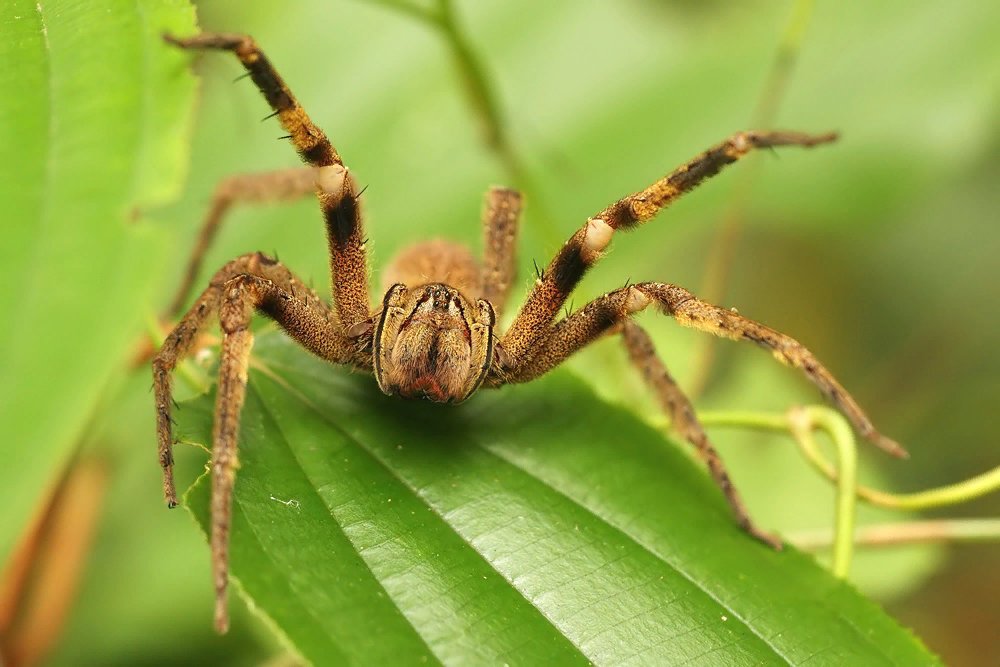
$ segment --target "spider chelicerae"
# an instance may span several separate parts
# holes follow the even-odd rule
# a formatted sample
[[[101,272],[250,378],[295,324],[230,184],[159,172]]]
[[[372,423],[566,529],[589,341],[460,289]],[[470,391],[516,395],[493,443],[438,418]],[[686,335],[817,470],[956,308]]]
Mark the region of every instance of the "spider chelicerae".
[[[364,233],[357,184],[326,135],[315,125],[251,37],[245,35],[204,33],[187,39],[165,36],[166,41],[184,49],[216,49],[234,52],[271,107],[308,168],[233,177],[220,183],[184,281],[170,310],[179,312],[207,247],[227,209],[235,202],[290,198],[315,192],[326,223],[332,279],[333,305],[328,304],[275,259],[258,252],[241,256],[224,265],[167,337],[153,362],[159,457],[167,506],[177,506],[172,467],[171,373],[181,358],[193,350],[199,332],[214,314],[221,320],[222,340],[212,445],[211,549],[216,600],[215,625],[223,633],[228,626],[226,595],[228,580],[228,546],[240,420],[253,335],[249,327],[255,311],[274,319],[297,343],[323,359],[373,374],[383,393],[453,403],[464,401],[479,389],[526,382],[545,374],[577,351],[606,334],[619,334],[630,358],[660,402],[677,432],[696,447],[742,528],[752,536],[778,549],[781,541],[754,525],[691,405],[657,355],[649,336],[631,317],[653,304],[684,326],[726,338],[753,342],[769,350],[777,360],[800,369],[867,439],[893,455],[906,455],[897,443],[879,433],[857,403],[810,351],[792,338],[729,310],[706,303],[679,286],[656,282],[636,283],[610,292],[556,322],[557,315],[583,275],[599,259],[617,230],[628,230],[648,220],[699,184],[754,149],[791,145],[809,147],[836,140],[835,133],[816,135],[785,131],[737,132],[641,191],[622,198],[587,220],[568,240],[537,279],[507,331],[496,331],[497,317],[506,306],[515,275],[515,244],[522,197],[514,190],[495,187],[488,192],[483,220],[485,247],[481,265],[464,246],[444,241],[423,242],[401,252],[384,272],[385,295],[376,307],[371,307]]]

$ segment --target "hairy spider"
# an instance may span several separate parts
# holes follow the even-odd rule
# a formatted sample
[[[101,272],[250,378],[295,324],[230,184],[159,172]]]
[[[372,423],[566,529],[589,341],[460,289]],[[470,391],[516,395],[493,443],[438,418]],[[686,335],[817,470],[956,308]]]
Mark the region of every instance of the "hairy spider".
[[[332,278],[332,307],[276,260],[259,252],[240,256],[222,267],[169,335],[153,361],[159,457],[168,507],[177,505],[172,469],[171,373],[181,357],[193,349],[199,330],[217,313],[223,333],[212,445],[211,549],[216,597],[215,625],[221,633],[227,629],[228,544],[241,408],[244,402],[252,337],[250,326],[255,310],[273,319],[298,343],[322,359],[372,373],[383,393],[453,403],[464,401],[478,389],[530,381],[553,369],[578,350],[606,334],[617,333],[679,434],[696,447],[743,530],[777,549],[781,541],[755,526],[689,402],[659,359],[648,335],[631,317],[653,304],[682,325],[725,338],[750,341],[768,349],[777,360],[800,369],[867,439],[893,455],[906,455],[900,445],[879,433],[857,403],[817,359],[796,340],[727,309],[705,303],[680,286],[656,282],[637,283],[610,292],[556,322],[557,314],[586,271],[599,259],[617,230],[628,230],[648,220],[685,193],[754,149],[790,145],[809,147],[833,141],[836,134],[813,135],[786,131],[740,132],[692,159],[645,189],[625,197],[588,219],[569,239],[538,278],[508,330],[496,331],[497,314],[506,306],[515,273],[515,240],[522,199],[513,189],[493,188],[488,193],[484,215],[485,251],[481,266],[463,246],[444,241],[423,242],[399,254],[384,273],[385,293],[379,305],[371,307],[363,229],[356,183],[326,135],[313,123],[251,37],[243,35],[205,33],[185,40],[166,35],[165,40],[184,49],[219,49],[234,52],[275,113],[308,168],[234,177],[220,184],[173,310],[179,310],[208,244],[228,207],[234,202],[289,198],[315,192],[326,222]]]

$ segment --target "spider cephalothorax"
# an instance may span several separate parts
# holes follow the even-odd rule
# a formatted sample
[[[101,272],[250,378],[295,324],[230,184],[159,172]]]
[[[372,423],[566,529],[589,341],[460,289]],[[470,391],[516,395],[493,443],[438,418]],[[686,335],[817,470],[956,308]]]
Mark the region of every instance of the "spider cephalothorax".
[[[374,374],[384,393],[458,403],[479,389],[530,381],[557,366],[581,348],[606,335],[619,333],[632,361],[669,416],[675,430],[697,448],[743,530],[778,548],[781,542],[754,526],[690,403],[658,357],[650,338],[632,318],[652,304],[684,326],[729,339],[751,341],[805,374],[866,438],[893,455],[906,454],[895,442],[880,434],[851,396],[807,349],[790,337],[729,310],[706,303],[679,286],[655,282],[638,283],[608,293],[556,321],[569,295],[619,231],[639,226],[687,192],[754,149],[791,145],[808,147],[835,140],[835,134],[814,135],[782,131],[740,132],[702,153],[643,190],[620,199],[584,222],[540,273],[509,328],[496,332],[497,315],[505,309],[515,272],[515,239],[522,199],[514,190],[494,188],[488,193],[484,217],[485,247],[481,264],[465,247],[443,241],[424,242],[401,253],[384,272],[385,295],[379,307],[371,308],[364,232],[356,183],[328,138],[311,120],[252,39],[244,35],[204,34],[187,39],[166,38],[179,47],[229,50],[238,57],[280,121],[308,168],[239,176],[224,180],[219,187],[173,309],[179,312],[204,253],[226,210],[235,202],[290,198],[315,192],[326,223],[332,278],[333,305],[328,304],[276,260],[255,252],[235,259],[220,269],[167,338],[153,362],[159,454],[168,506],[177,505],[172,469],[171,374],[180,358],[192,350],[199,330],[217,313],[223,333],[212,447],[212,554],[216,601],[216,627],[223,632],[228,625],[226,602],[229,533],[240,413],[245,397],[249,357],[253,339],[249,324],[256,311],[273,319],[299,344],[323,359]]]
[[[423,397],[438,402],[459,402],[470,396],[482,383],[490,368],[493,356],[493,328],[495,324],[494,310],[489,302],[481,299],[473,305],[459,290],[441,283],[427,284],[412,290],[400,283],[391,286],[386,294],[373,343],[374,373],[383,393],[411,398]]]

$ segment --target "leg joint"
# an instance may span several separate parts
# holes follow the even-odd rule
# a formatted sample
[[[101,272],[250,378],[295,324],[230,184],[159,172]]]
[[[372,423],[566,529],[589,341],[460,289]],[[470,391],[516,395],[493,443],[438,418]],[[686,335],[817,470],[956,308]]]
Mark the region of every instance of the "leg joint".
[[[602,219],[598,218],[589,219],[586,224],[582,242],[581,255],[585,263],[592,264],[600,257],[600,253],[609,245],[615,229]]]

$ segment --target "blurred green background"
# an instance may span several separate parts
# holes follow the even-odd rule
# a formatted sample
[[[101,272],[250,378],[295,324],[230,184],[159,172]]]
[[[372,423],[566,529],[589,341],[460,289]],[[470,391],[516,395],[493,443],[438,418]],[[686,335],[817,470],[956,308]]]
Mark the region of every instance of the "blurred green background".
[[[839,130],[843,139],[832,147],[757,155],[710,182],[641,230],[618,237],[608,257],[585,279],[575,304],[631,280],[663,280],[700,291],[723,221],[737,213],[744,223],[721,303],[797,337],[817,353],[864,405],[881,429],[907,446],[913,459],[901,463],[865,450],[861,479],[890,490],[909,491],[960,480],[998,464],[992,421],[1000,394],[998,331],[1000,223],[1000,48],[996,39],[1000,6],[969,0],[944,4],[816,2],[773,125],[807,131]],[[456,2],[458,16],[495,89],[511,143],[528,176],[528,206],[521,239],[521,277],[527,286],[532,258],[543,263],[587,216],[752,122],[796,2],[529,2]],[[513,179],[485,142],[449,51],[438,33],[382,1],[346,0],[244,3],[228,0],[197,3],[202,28],[253,33],[317,123],[326,129],[365,190],[367,221],[375,270],[405,244],[439,234],[479,246],[481,197],[488,185]],[[188,516],[162,511],[147,376],[117,369],[96,382],[84,439],[108,475],[97,532],[63,633],[50,658],[53,664],[247,663],[281,652],[244,612],[225,639],[211,634],[207,548]],[[179,200],[144,212],[149,261],[139,268],[152,296],[131,318],[135,333],[169,300],[216,182],[228,174],[297,164],[262,102],[230,57],[206,57],[195,61],[201,84],[187,184]],[[951,664],[986,665],[1000,652],[1000,547],[991,544],[899,549],[857,558],[853,578]],[[833,492],[815,479],[784,439],[721,430],[714,435],[755,517],[788,533],[830,525]],[[277,251],[283,262],[327,292],[326,244],[313,201],[236,211],[206,261],[210,270],[243,251]],[[818,398],[796,375],[746,346],[724,344],[697,404],[702,408],[782,409]],[[608,398],[656,414],[617,345],[606,341],[571,362]],[[682,386],[696,382],[703,340],[649,314],[643,319]],[[1000,501],[996,495],[946,512],[950,516],[996,516]],[[195,452],[177,452],[190,477],[199,464]],[[27,443],[7,442],[4,450],[31,457]],[[899,515],[870,512],[865,520],[899,520]]]

